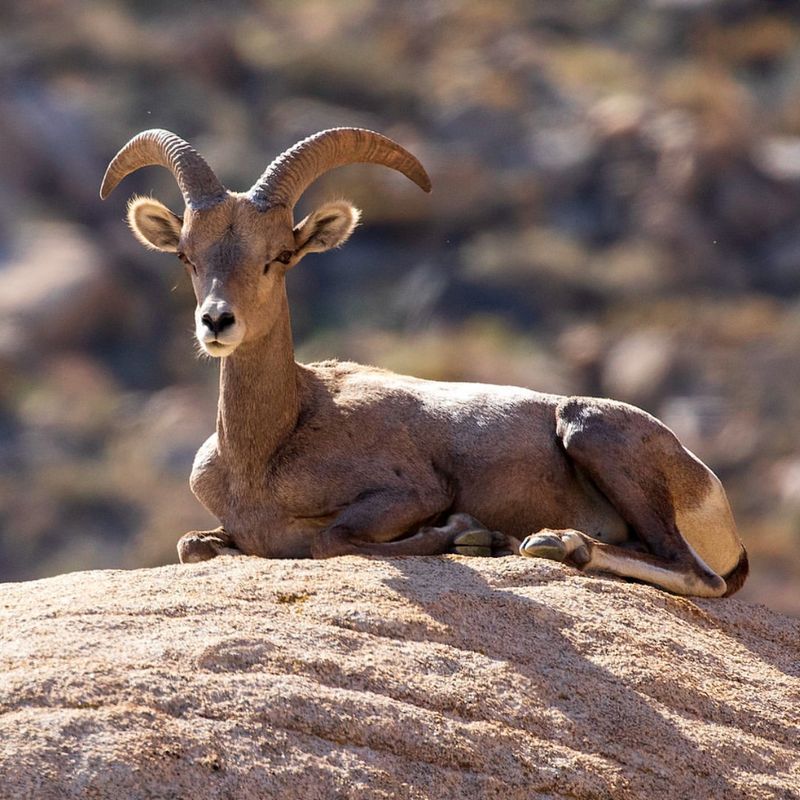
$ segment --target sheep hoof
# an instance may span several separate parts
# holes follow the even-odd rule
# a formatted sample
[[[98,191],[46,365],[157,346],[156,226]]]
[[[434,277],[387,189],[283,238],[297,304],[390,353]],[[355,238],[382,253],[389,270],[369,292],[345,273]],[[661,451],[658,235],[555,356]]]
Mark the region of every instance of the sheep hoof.
[[[453,543],[456,546],[468,546],[484,548],[490,548],[492,543],[492,533],[485,529],[472,529],[459,534],[454,538]]]
[[[213,545],[206,539],[199,537],[183,537],[178,544],[178,552],[180,563],[197,563],[202,561],[209,560],[217,556],[217,551]]]
[[[458,555],[473,557],[492,557],[492,550],[488,547],[471,546],[465,545],[467,546],[454,546],[453,552]]]
[[[527,557],[540,558],[544,558],[557,561],[564,561],[568,555],[568,550],[565,542],[558,535],[538,533],[526,537],[521,544],[520,549],[520,554]]]
[[[520,551],[520,541],[512,536],[499,531],[492,531],[492,555],[495,557],[504,557],[518,555]]]
[[[492,537],[491,532],[484,528],[480,528],[476,527],[462,532],[455,536],[453,540],[453,552],[458,555],[476,557],[490,557],[492,554]]]
[[[468,514],[461,512],[450,516],[447,521],[446,528],[452,531],[453,536],[450,551],[461,556],[482,557],[495,557],[513,555],[519,551],[519,540],[498,531],[491,531],[476,519]]]
[[[216,535],[217,531],[206,532],[197,531],[187,533],[179,540],[177,547],[180,563],[196,563],[212,559],[220,555],[241,555],[241,551],[229,546],[230,542]]]

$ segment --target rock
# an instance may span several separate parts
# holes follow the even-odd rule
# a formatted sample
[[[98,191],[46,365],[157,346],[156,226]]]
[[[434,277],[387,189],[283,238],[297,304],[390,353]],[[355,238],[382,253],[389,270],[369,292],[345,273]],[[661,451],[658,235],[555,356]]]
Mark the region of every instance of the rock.
[[[676,361],[676,347],[674,334],[654,328],[643,328],[622,338],[612,346],[606,356],[601,375],[603,391],[612,397],[622,398],[629,402],[647,405],[662,392]]]
[[[800,137],[791,137],[771,136],[758,142],[754,149],[754,161],[766,174],[780,181],[795,181],[800,179]]]
[[[23,360],[30,353],[42,349],[64,350],[84,346],[106,326],[117,324],[127,304],[124,295],[116,285],[110,272],[104,266],[101,252],[77,226],[62,223],[40,222],[22,227],[16,242],[18,252],[15,258],[0,264],[0,358]]]
[[[800,621],[732,599],[699,602],[668,595],[649,587],[584,575],[561,565],[520,558],[474,560],[450,556],[438,558],[371,559],[341,558],[322,562],[226,557],[195,565],[132,571],[96,571],[1,586],[0,789],[3,798],[34,800],[182,798],[463,798],[798,798],[800,763],[797,711],[800,694]]]

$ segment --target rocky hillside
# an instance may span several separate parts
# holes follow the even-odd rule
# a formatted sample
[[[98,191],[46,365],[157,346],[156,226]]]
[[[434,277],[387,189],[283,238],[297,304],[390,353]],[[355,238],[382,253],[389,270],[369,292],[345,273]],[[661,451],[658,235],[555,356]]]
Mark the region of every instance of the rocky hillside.
[[[578,574],[560,565],[513,558],[486,560],[447,557],[430,559],[291,561],[227,558],[188,567],[86,572],[0,587],[3,638],[0,644],[0,795],[29,800],[184,798],[482,798],[800,798],[800,747],[796,717],[800,698],[800,622],[735,600],[696,602],[669,596],[651,588]]]

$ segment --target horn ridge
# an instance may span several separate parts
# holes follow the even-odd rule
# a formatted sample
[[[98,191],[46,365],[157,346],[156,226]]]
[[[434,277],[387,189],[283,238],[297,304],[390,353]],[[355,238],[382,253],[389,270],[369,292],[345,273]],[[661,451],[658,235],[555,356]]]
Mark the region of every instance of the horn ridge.
[[[159,165],[171,170],[176,179],[187,206],[195,211],[212,206],[221,201],[227,194],[227,190],[201,155],[184,140],[175,134],[163,129],[148,129],[134,136],[117,154],[108,166],[101,185],[100,196],[104,200],[125,176],[144,166]]]
[[[354,163],[377,163],[399,171],[427,192],[431,191],[431,182],[424,168],[417,158],[400,145],[382,134],[362,128],[334,128],[319,132],[302,140],[274,159],[247,194],[251,202],[261,210],[280,205],[292,208],[306,189],[323,174],[332,169]]]

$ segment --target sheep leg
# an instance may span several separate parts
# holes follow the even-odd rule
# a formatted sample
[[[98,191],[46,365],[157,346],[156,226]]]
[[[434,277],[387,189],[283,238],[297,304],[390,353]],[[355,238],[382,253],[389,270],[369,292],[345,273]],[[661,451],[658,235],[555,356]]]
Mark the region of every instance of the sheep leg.
[[[422,525],[413,535],[390,541],[366,542],[354,538],[352,533],[336,525],[324,533],[324,540],[317,544],[318,549],[314,553],[315,557],[329,557],[328,553],[336,555],[379,555],[390,556],[413,555],[437,555],[451,552],[458,555],[487,557],[519,554],[519,541],[499,532],[489,530],[474,518],[465,513],[456,513],[449,516],[444,524],[439,526]],[[322,547],[328,548],[323,552]]]
[[[672,561],[647,553],[638,552],[621,547],[598,542],[586,534],[572,529],[564,530],[544,529],[527,537],[521,544],[520,554],[529,557],[536,557],[559,561],[580,570],[599,571],[648,583],[676,594],[706,597],[719,597],[724,591],[724,580],[721,587],[698,580],[691,570],[681,568]]]
[[[194,563],[211,559],[220,555],[244,555],[232,543],[228,534],[220,527],[210,531],[190,531],[179,539],[177,546],[180,563]]]
[[[318,533],[312,544],[312,556],[317,559],[344,555],[431,555],[447,552],[456,533],[445,527],[436,528],[425,524],[443,513],[452,501],[444,491],[431,491],[427,494],[416,490],[385,489],[361,493],[361,498],[343,510],[332,525]]]
[[[567,455],[594,483],[613,505],[647,549],[648,553],[638,553],[610,545],[603,545],[576,531],[536,534],[523,542],[521,553],[565,560],[582,569],[600,570],[644,581],[678,594],[716,597],[726,592],[725,579],[708,565],[682,534],[676,521],[685,517],[684,509],[701,502],[713,493],[718,482],[711,472],[681,446],[671,431],[645,412],[622,403],[586,398],[568,398],[560,403],[556,412],[557,432]],[[709,518],[701,530],[692,529],[696,547],[712,554],[718,549],[710,537],[719,536],[719,548],[730,545],[737,550],[731,553],[731,567],[735,564],[740,544],[731,523],[718,514]]]

